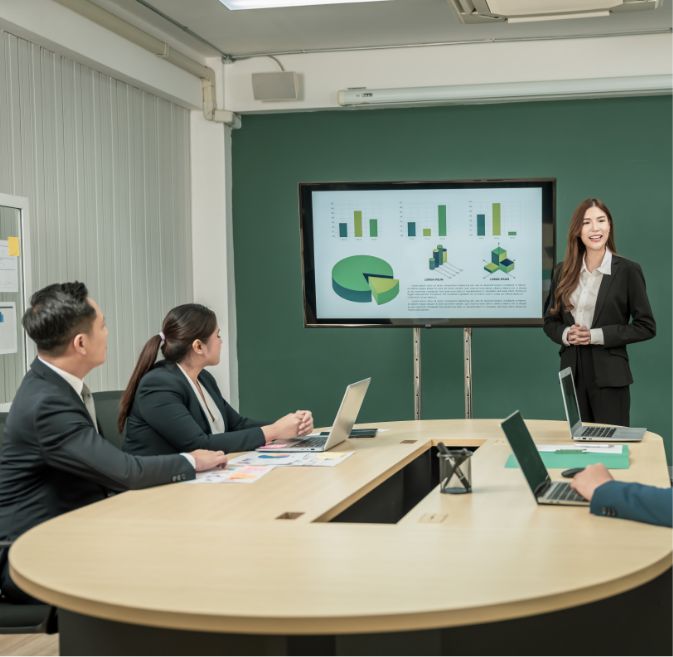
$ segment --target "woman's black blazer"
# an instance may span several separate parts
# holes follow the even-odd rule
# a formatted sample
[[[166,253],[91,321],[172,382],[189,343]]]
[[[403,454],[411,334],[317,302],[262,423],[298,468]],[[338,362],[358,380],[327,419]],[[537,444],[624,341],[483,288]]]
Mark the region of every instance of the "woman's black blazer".
[[[591,345],[596,385],[600,387],[620,387],[630,385],[633,379],[629,365],[626,345],[652,338],[656,333],[656,325],[647,295],[645,280],[639,264],[613,254],[610,275],[604,275],[598,293],[592,327],[603,329],[604,345]],[[573,315],[563,307],[559,315],[551,315],[549,311],[561,266],[559,264],[553,278],[550,294],[547,300],[543,331],[555,342],[560,344],[561,370],[570,366],[576,379],[578,350],[588,348],[581,346],[563,346],[562,337],[565,328],[574,324]]]
[[[188,452],[198,449],[222,450],[226,452],[254,450],[265,442],[261,426],[266,423],[242,417],[224,400],[213,376],[204,369],[199,375],[199,381],[215,402],[223,417],[225,426],[225,433],[212,434],[209,422],[190,384],[175,363],[160,361],[141,378],[127,421],[123,449],[128,452],[139,455],[155,455]]]

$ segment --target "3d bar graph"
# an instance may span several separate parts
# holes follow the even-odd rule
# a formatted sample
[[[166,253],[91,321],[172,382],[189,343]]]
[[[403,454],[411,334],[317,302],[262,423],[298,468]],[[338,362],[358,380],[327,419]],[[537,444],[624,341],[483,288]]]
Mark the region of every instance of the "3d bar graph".
[[[429,269],[432,270],[447,262],[447,251],[442,244],[438,244],[436,248],[433,251],[433,256],[429,260]]]
[[[495,273],[496,271],[500,271],[504,273],[509,273],[514,269],[515,263],[507,257],[507,251],[499,246],[491,251],[491,261],[484,266],[484,269],[491,274]]]

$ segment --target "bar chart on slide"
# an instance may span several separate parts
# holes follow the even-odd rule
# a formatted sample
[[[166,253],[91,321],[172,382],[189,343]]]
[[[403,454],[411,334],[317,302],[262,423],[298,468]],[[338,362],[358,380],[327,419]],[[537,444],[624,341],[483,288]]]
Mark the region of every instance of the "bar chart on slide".
[[[363,210],[356,209],[350,212],[348,217],[344,218],[344,213],[335,211],[333,213],[334,217],[333,221],[334,227],[333,232],[333,236],[343,239],[352,238],[375,238],[379,237],[379,217],[365,217]]]
[[[401,237],[426,241],[446,238],[453,234],[464,234],[479,238],[516,238],[518,234],[518,217],[520,213],[514,205],[496,201],[486,203],[476,199],[469,199],[466,204],[458,206],[449,202],[399,202],[396,207],[384,204],[363,204],[359,207],[330,204],[330,212],[332,223],[332,237],[342,240],[354,239],[359,240],[376,239],[393,230]],[[398,229],[393,224],[393,215],[398,217]]]
[[[415,237],[420,236],[424,238],[430,238],[434,236],[441,237],[447,237],[447,204],[439,204],[416,210],[400,207],[401,221],[400,225],[401,227],[400,234],[409,237]],[[424,220],[418,220],[417,215],[433,215],[436,211],[436,220],[434,216]]]
[[[486,238],[494,237],[499,238],[505,236],[512,238],[516,237],[518,232],[516,229],[515,220],[517,214],[514,208],[503,208],[502,202],[493,202],[487,205],[470,203],[470,212],[471,216],[470,220],[471,232],[474,236]],[[508,215],[505,220],[503,217],[504,213]]]

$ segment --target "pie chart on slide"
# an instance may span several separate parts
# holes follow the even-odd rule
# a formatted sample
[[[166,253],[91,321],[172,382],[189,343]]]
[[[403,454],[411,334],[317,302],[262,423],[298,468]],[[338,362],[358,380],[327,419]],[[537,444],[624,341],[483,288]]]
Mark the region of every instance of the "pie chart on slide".
[[[378,306],[392,301],[399,294],[399,280],[395,278],[392,267],[384,260],[377,257],[365,255],[358,255],[345,258],[336,263],[332,270],[332,286],[336,294],[346,300],[361,303],[370,303],[373,299]]]

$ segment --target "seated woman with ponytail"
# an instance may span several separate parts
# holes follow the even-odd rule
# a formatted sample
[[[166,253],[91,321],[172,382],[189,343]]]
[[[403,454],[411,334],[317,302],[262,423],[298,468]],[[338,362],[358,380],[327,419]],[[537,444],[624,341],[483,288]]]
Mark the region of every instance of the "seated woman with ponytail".
[[[252,420],[241,416],[224,400],[214,377],[203,368],[220,363],[221,341],[215,312],[199,304],[184,304],[171,310],[164,319],[161,332],[148,340],[141,353],[121,401],[118,425],[120,432],[126,427],[124,450],[137,455],[155,455],[188,452],[194,449],[210,449],[228,452],[252,450],[273,440],[305,435],[314,429],[311,411],[298,410],[270,423]],[[164,358],[155,363],[160,349]]]

